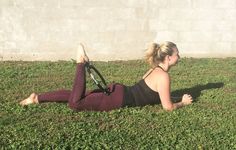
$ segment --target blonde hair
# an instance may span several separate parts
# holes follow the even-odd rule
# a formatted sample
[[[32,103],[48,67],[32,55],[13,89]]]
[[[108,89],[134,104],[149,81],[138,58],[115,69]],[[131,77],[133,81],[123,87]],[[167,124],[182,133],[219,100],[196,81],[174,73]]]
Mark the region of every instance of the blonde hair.
[[[165,42],[160,44],[154,43],[151,44],[147,50],[146,53],[145,57],[147,62],[153,67],[155,67],[159,65],[159,63],[163,62],[165,58],[168,54],[170,57],[173,53],[173,48],[177,47],[175,43],[167,41]]]

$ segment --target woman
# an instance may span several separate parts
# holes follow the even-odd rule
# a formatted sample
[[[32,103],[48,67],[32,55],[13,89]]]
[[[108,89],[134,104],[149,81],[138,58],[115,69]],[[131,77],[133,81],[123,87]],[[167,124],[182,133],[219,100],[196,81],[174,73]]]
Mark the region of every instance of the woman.
[[[179,53],[177,47],[174,43],[170,42],[165,42],[159,45],[155,43],[150,46],[146,52],[146,58],[147,62],[151,65],[151,69],[142,77],[144,78],[134,85],[129,87],[121,84],[111,84],[109,88],[111,92],[109,95],[104,94],[101,90],[97,90],[86,92],[85,65],[89,63],[89,59],[85,52],[83,45],[80,43],[77,54],[77,69],[73,87],[71,91],[67,90],[63,90],[44,93],[38,95],[33,93],[26,99],[21,101],[20,104],[23,106],[31,104],[36,104],[44,102],[68,102],[70,108],[76,111],[88,110],[95,111],[107,111],[127,106],[130,107],[150,105],[159,104],[161,103],[164,109],[170,111],[188,105],[192,103],[192,98],[189,94],[184,94],[180,102],[174,103],[171,101],[170,90],[170,78],[168,72],[171,67],[177,64],[179,58]]]

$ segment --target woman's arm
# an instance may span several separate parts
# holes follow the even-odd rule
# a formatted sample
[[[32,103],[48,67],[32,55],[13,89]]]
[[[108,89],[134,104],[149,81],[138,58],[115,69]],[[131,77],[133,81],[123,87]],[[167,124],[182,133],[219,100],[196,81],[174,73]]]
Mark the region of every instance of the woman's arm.
[[[162,73],[158,75],[157,84],[157,90],[159,94],[161,101],[162,107],[166,110],[171,111],[184,106],[188,105],[192,103],[192,97],[190,95],[186,94],[183,95],[182,100],[181,102],[174,103],[171,101],[170,90],[170,78],[168,74],[163,72],[164,73]]]

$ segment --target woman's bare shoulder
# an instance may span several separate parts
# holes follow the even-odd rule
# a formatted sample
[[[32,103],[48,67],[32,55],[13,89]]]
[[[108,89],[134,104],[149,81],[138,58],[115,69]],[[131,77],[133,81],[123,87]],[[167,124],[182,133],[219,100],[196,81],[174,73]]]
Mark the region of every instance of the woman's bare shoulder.
[[[142,79],[144,79],[152,73],[153,69],[150,69],[143,75]]]
[[[157,70],[153,71],[152,76],[151,77],[150,75],[151,79],[152,80],[156,83],[157,86],[169,84],[170,82],[170,77],[168,73],[161,70]]]
[[[167,72],[163,71],[160,69],[157,69],[153,70],[153,76],[155,76],[157,78],[167,78],[165,77],[169,78],[169,74]]]
[[[143,79],[146,78],[151,78],[156,80],[157,79],[165,79],[165,78],[169,79],[169,74],[168,73],[163,71],[159,69],[150,69],[144,74]]]
[[[168,73],[158,69],[154,69],[151,73],[150,75],[145,78],[145,81],[148,86],[155,91],[159,92],[158,91],[158,87],[161,87],[163,85],[168,85],[169,83],[169,77]]]

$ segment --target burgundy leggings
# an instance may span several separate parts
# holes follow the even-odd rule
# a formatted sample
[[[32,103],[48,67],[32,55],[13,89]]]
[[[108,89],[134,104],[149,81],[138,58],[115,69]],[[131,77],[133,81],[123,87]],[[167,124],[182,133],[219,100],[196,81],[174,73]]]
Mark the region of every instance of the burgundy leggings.
[[[46,102],[68,102],[70,108],[76,111],[88,110],[89,111],[107,111],[118,108],[122,107],[124,91],[124,85],[118,84],[113,84],[109,85],[109,86],[111,93],[108,95],[105,94],[100,90],[99,89],[88,92],[86,92],[86,81],[85,64],[83,63],[78,63],[77,66],[76,74],[73,86],[72,91],[68,90],[61,90],[44,93],[38,95],[38,99],[39,103]]]

